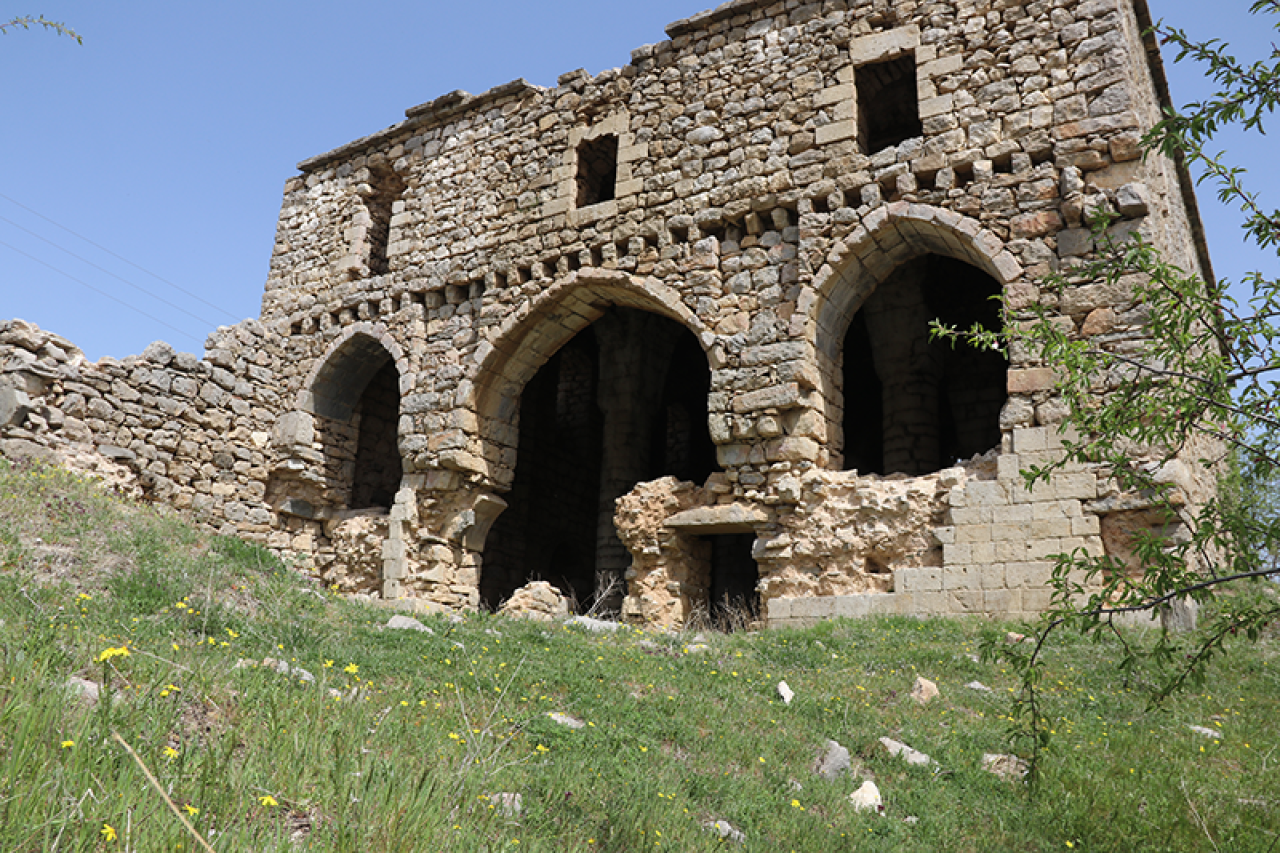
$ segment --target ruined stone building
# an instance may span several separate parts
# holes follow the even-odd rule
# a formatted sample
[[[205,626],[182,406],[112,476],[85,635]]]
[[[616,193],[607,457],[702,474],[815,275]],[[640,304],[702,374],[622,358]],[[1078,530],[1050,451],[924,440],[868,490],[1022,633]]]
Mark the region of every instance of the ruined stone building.
[[[1064,410],[1052,393],[1053,368],[1018,350],[1005,356],[931,341],[929,321],[999,328],[1003,295],[1015,321],[1035,299],[1047,300],[1063,324],[1105,346],[1131,347],[1144,336],[1144,311],[1123,283],[1041,291],[1039,278],[1094,251],[1083,211],[1108,205],[1187,270],[1208,270],[1193,195],[1173,162],[1141,156],[1138,141],[1168,96],[1143,0],[736,0],[667,27],[668,40],[635,49],[628,65],[596,74],[568,72],[550,89],[517,80],[478,95],[454,92],[407,110],[402,122],[307,161],[287,183],[260,318],[214,332],[201,360],[158,343],[138,357],[89,363],[67,342],[15,321],[0,332],[0,421],[7,453],[43,447],[89,464],[203,522],[266,544],[340,589],[469,608],[496,606],[529,580],[547,580],[583,607],[597,603],[635,621],[674,625],[726,601],[753,606],[775,626],[872,613],[1024,615],[1046,607],[1052,553],[1115,548],[1107,531],[1135,509],[1082,467],[1028,491],[1017,470],[1054,454]],[[1206,478],[1189,465],[1172,476],[1193,496]]]

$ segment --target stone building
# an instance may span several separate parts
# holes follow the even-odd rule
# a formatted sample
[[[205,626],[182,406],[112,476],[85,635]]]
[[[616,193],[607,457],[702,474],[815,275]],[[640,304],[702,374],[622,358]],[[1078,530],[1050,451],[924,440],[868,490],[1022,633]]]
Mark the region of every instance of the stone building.
[[[729,602],[756,608],[773,625],[879,612],[1025,615],[1046,607],[1052,554],[1077,548],[1118,553],[1143,510],[1081,468],[1028,492],[1017,469],[1054,454],[1064,410],[1052,393],[1053,369],[1016,350],[1006,357],[932,342],[929,321],[998,328],[1002,294],[1015,322],[1035,300],[1046,300],[1064,324],[1110,348],[1140,345],[1145,314],[1124,283],[1041,292],[1038,279],[1093,251],[1084,211],[1107,205],[1187,269],[1207,272],[1208,262],[1189,181],[1171,161],[1141,157],[1138,140],[1168,98],[1144,0],[736,0],[667,27],[668,40],[638,48],[624,68],[566,73],[549,90],[517,80],[476,96],[457,91],[407,110],[401,123],[301,163],[286,187],[260,318],[214,332],[202,360],[155,344],[139,357],[90,364],[68,343],[17,320],[0,332],[0,421],[7,453],[51,447],[211,525],[267,544],[340,589],[459,607],[495,606],[532,580],[547,580],[578,604],[618,609],[625,619],[671,625]],[[1192,503],[1205,494],[1209,477],[1190,464],[1170,473]]]

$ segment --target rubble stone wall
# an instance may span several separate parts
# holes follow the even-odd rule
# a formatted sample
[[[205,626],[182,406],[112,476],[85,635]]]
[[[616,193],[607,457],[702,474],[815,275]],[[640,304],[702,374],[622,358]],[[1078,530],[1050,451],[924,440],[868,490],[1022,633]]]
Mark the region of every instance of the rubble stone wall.
[[[637,48],[623,68],[565,73],[551,89],[517,80],[476,96],[457,91],[408,110],[403,122],[302,163],[286,187],[260,318],[212,334],[203,360],[155,344],[140,357],[89,364],[66,342],[17,322],[0,332],[0,427],[7,449],[75,447],[126,469],[137,488],[207,523],[266,543],[343,589],[476,607],[489,531],[511,501],[553,500],[512,490],[520,463],[521,395],[527,383],[580,331],[607,334],[621,308],[657,314],[695,336],[702,353],[685,364],[707,378],[705,419],[719,470],[703,483],[617,473],[638,455],[620,453],[647,415],[621,403],[601,407],[601,531],[615,530],[630,556],[623,615],[650,622],[679,623],[720,580],[708,565],[709,536],[751,534],[762,610],[773,625],[870,612],[1027,614],[1047,604],[1048,555],[1077,547],[1103,551],[1107,517],[1136,510],[1083,469],[1027,492],[1016,470],[1055,454],[1064,407],[1053,393],[1053,368],[1015,350],[987,384],[965,383],[975,368],[942,366],[918,328],[938,299],[955,301],[969,278],[1003,294],[1016,323],[1038,299],[1076,332],[1111,348],[1140,347],[1147,317],[1125,281],[1042,292],[1040,279],[1094,251],[1085,217],[1096,207],[1118,212],[1117,235],[1139,230],[1188,269],[1208,270],[1193,197],[1173,163],[1142,155],[1137,143],[1165,97],[1157,54],[1139,35],[1149,15],[1143,0],[735,0],[670,26],[667,40]],[[871,359],[848,368],[857,324],[867,325]],[[399,483],[387,431],[371,429],[394,418]],[[601,401],[628,385],[602,378]],[[1198,500],[1210,480],[1189,468]]]

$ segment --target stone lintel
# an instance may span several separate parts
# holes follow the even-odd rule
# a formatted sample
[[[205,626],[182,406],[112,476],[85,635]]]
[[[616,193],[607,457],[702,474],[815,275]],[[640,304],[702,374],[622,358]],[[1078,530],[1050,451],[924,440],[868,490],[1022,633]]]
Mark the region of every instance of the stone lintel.
[[[758,526],[767,522],[768,518],[764,511],[755,507],[739,504],[724,504],[710,507],[698,507],[678,513],[665,519],[664,526],[695,535],[713,535],[755,532]]]

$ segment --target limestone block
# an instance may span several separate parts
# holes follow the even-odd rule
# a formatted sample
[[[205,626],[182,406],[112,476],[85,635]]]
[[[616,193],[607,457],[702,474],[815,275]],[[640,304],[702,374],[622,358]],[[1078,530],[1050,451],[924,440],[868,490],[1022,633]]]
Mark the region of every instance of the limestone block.
[[[791,615],[790,607],[792,602],[790,598],[778,597],[780,598],[770,598],[765,601],[767,617],[769,624],[775,624],[790,619]]]
[[[0,384],[0,427],[12,427],[21,426],[28,416],[35,410],[29,395],[23,391],[6,384]]]
[[[923,591],[934,591],[943,589],[942,578],[943,572],[941,568],[927,567],[929,568],[907,568],[899,569],[894,572],[894,589],[898,591],[914,592]]]
[[[827,596],[828,597],[795,598],[791,599],[790,612],[790,618],[814,622],[834,617],[835,611],[835,598]]]

